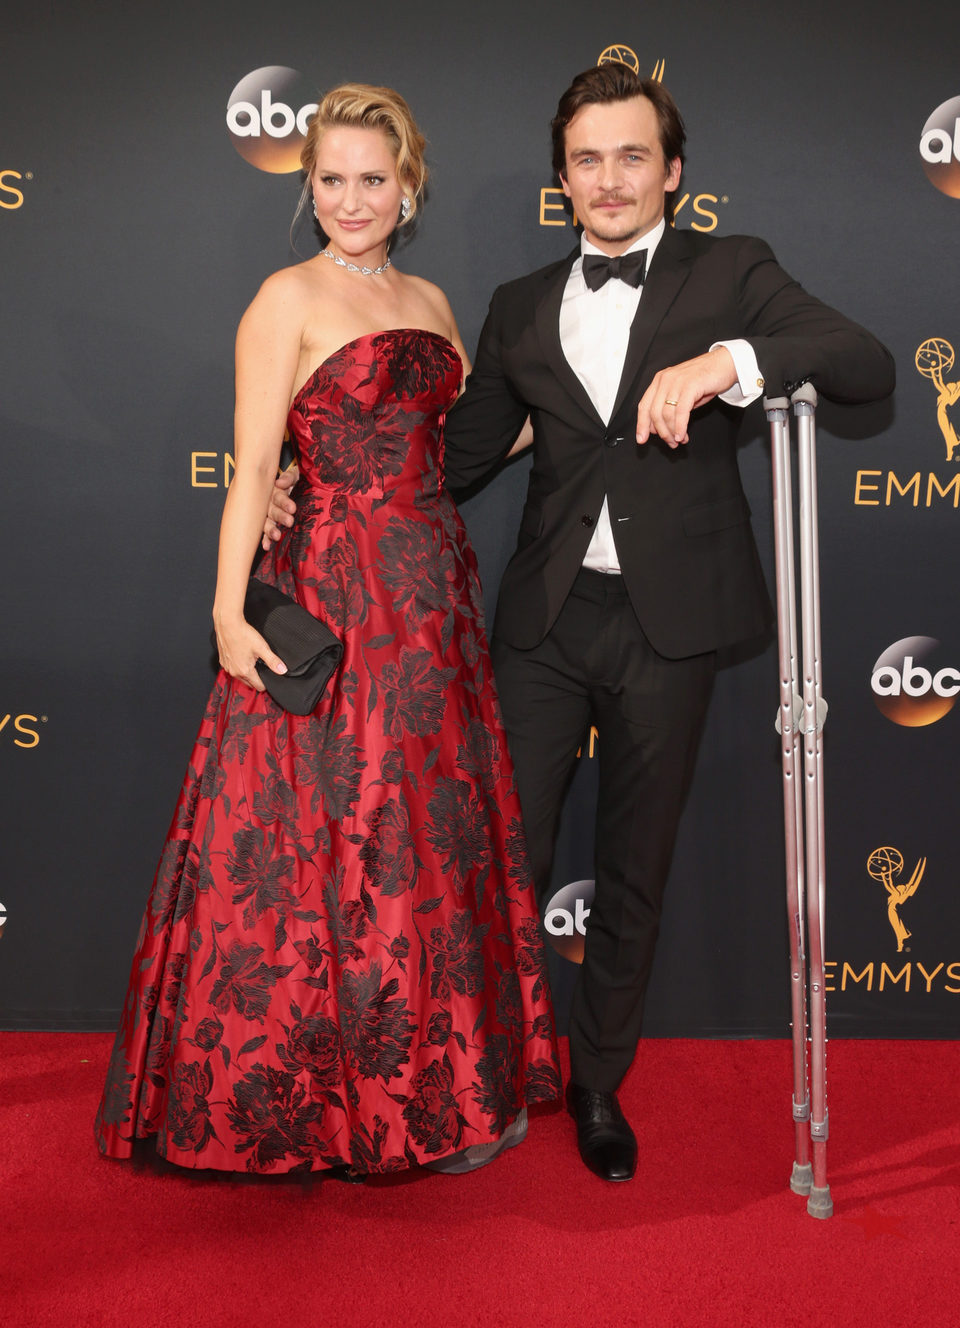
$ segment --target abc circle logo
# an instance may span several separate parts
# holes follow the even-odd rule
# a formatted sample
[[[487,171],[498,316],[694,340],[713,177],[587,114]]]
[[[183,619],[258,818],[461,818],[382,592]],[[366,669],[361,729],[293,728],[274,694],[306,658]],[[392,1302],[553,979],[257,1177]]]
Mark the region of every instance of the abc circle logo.
[[[945,102],[934,111],[924,126],[919,148],[924,170],[931,183],[943,193],[954,198],[960,198],[960,96]]]
[[[548,902],[544,914],[544,930],[553,949],[564,958],[580,965],[583,960],[587,920],[594,900],[595,884],[594,880],[580,880],[568,884],[555,893]]]
[[[871,686],[877,706],[887,718],[900,725],[908,727],[920,727],[932,724],[944,717],[953,707],[960,690],[960,670],[948,665],[943,667],[935,657],[941,643],[934,638],[915,636],[898,640],[880,655],[873,668]]]
[[[226,123],[234,145],[242,157],[260,170],[277,174],[291,173],[300,170],[300,154],[310,119],[317,109],[317,102],[300,100],[305,94],[302,77],[298,71],[288,67],[268,66],[253,71],[240,80],[229,96]]]

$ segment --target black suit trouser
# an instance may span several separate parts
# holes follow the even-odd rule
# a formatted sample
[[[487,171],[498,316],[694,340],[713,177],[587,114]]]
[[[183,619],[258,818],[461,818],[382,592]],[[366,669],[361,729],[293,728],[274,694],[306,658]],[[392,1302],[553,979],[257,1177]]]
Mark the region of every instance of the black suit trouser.
[[[633,1060],[640,1034],[645,994],[658,933],[663,893],[716,668],[713,653],[673,661],[658,655],[646,640],[619,576],[582,570],[552,630],[536,648],[520,651],[494,638],[493,660],[508,741],[515,768],[533,874],[541,906],[548,894],[560,814],[579,748],[593,722],[598,730],[599,792],[596,822],[595,897],[588,920],[584,960],[575,986],[570,1023],[571,1075],[585,1087],[615,1091]]]

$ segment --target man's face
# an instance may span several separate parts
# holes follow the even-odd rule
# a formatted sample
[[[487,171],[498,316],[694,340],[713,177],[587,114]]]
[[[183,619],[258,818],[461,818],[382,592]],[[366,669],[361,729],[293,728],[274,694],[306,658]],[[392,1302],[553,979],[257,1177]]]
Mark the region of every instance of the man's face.
[[[624,101],[584,106],[565,128],[565,170],[560,180],[589,241],[611,256],[624,252],[633,242],[654,228],[664,215],[665,193],[677,188],[682,164],[678,158],[667,163],[660,145],[656,110],[647,98],[640,96]]]

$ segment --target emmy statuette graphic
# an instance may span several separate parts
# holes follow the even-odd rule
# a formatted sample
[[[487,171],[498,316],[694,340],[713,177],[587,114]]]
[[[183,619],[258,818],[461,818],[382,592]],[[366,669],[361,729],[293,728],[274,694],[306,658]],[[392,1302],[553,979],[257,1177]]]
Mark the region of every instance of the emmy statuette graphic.
[[[920,858],[909,880],[897,882],[895,878],[900,876],[904,867],[903,855],[894,847],[882,846],[873,851],[867,861],[867,871],[874,880],[882,881],[888,895],[888,919],[897,939],[897,953],[903,952],[905,941],[912,935],[899,916],[899,908],[915,894],[923,877],[926,865],[926,858]]]
[[[960,442],[954,422],[950,417],[951,408],[960,401],[960,381],[945,383],[943,375],[953,367],[955,358],[954,349],[949,341],[938,337],[932,337],[925,340],[916,350],[915,365],[921,375],[930,379],[938,391],[937,420],[945,441],[947,461],[960,460],[957,450]]]

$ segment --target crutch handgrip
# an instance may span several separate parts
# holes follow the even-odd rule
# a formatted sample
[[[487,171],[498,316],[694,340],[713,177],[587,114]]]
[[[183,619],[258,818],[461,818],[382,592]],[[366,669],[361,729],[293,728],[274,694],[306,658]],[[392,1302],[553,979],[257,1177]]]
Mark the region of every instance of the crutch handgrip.
[[[808,405],[811,409],[815,409],[818,403],[818,395],[815,388],[812,383],[808,381],[802,384],[793,391],[790,396],[790,402],[796,405],[801,404]]]

